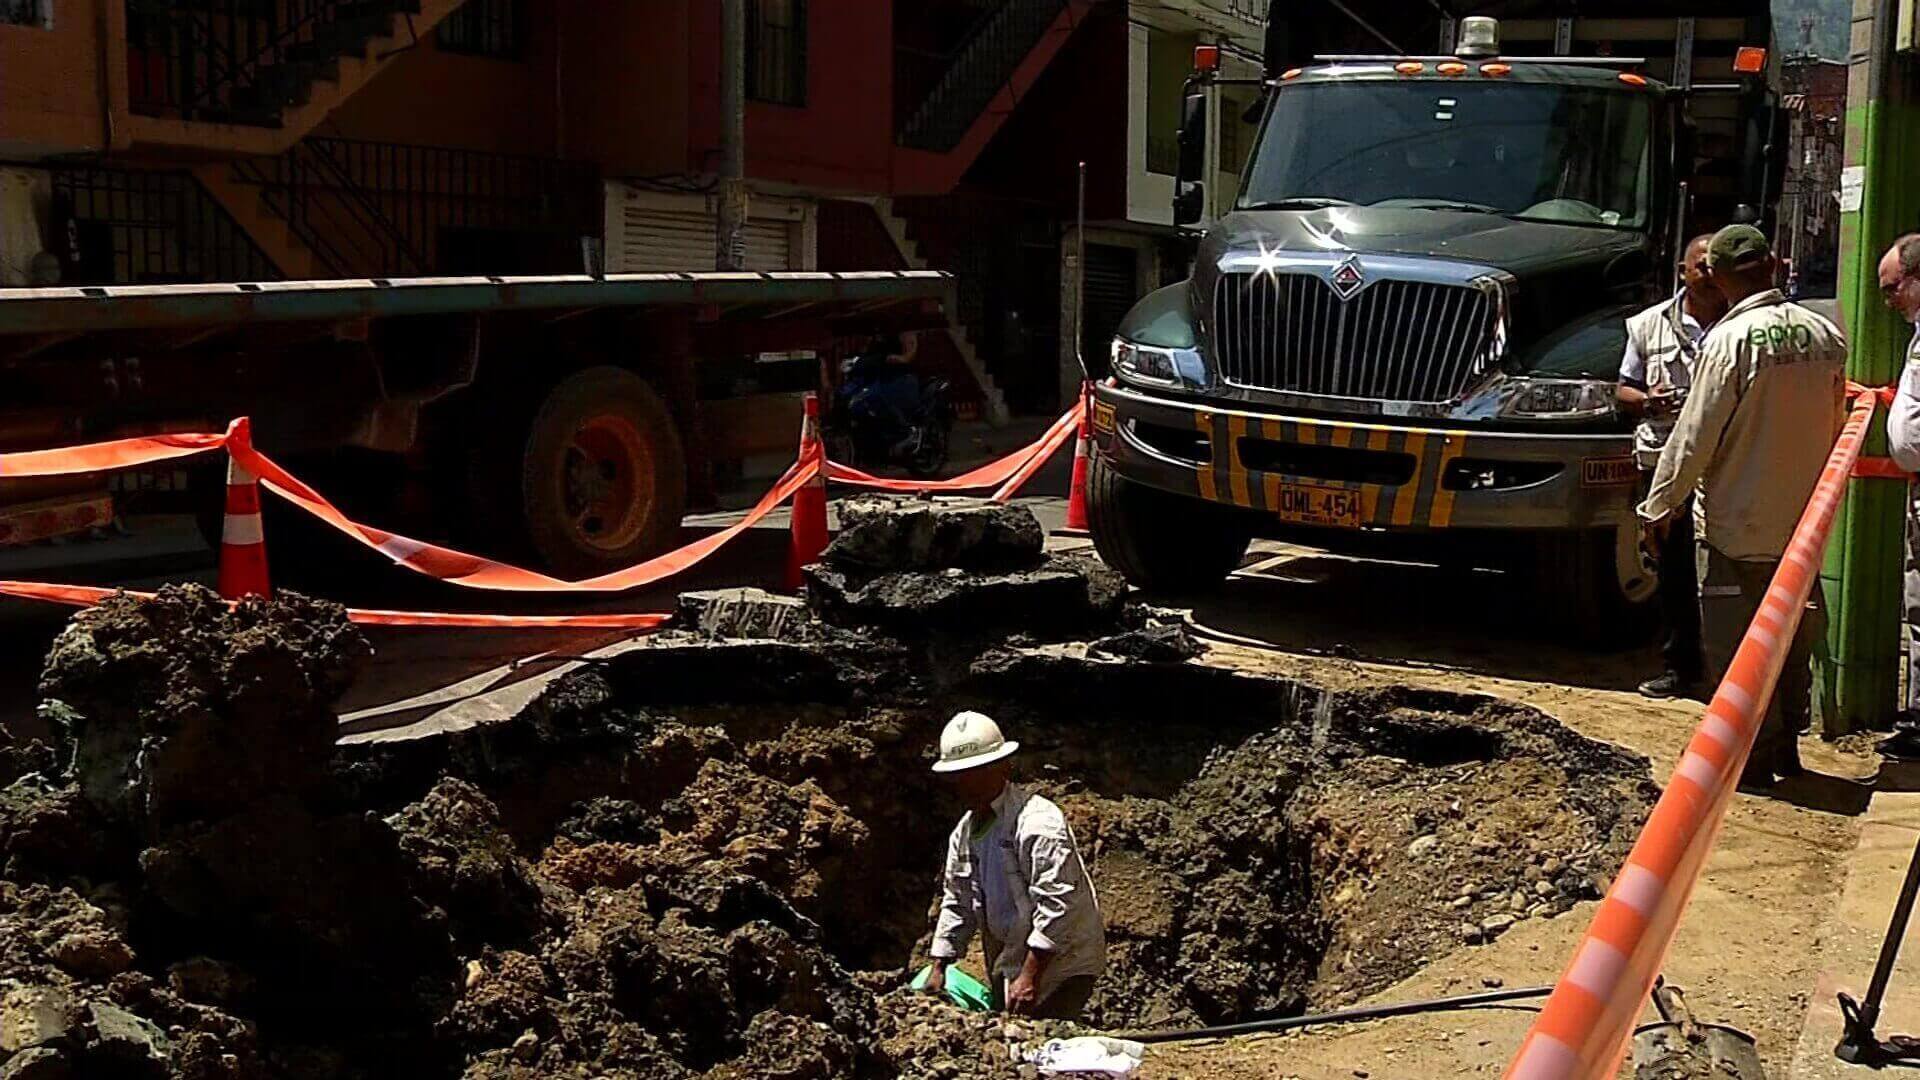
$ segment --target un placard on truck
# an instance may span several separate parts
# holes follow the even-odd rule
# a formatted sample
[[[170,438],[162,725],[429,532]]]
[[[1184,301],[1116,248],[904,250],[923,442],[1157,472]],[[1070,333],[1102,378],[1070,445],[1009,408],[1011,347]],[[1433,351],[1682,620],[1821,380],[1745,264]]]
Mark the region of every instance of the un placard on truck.
[[[622,567],[674,545],[689,494],[727,462],[797,446],[803,391],[817,388],[828,352],[878,333],[944,326],[953,280],[939,272],[675,273],[0,289],[0,450],[51,447],[169,431],[221,429],[232,416],[249,415],[260,446],[297,464],[344,507],[380,524],[580,576]],[[181,489],[181,475],[0,479],[0,547],[100,527],[128,505],[195,510],[217,521],[222,463],[208,460]]]
[[[1139,585],[1193,587],[1221,579],[1240,563],[1252,535],[1295,539],[1324,548],[1511,570],[1512,598],[1539,597],[1577,631],[1601,635],[1647,614],[1656,580],[1639,553],[1634,509],[1642,480],[1614,393],[1629,314],[1673,293],[1678,250],[1687,235],[1724,224],[1744,202],[1764,218],[1777,163],[1764,152],[1771,129],[1764,2],[1749,16],[1593,15],[1609,5],[1584,5],[1582,18],[1449,23],[1458,40],[1440,55],[1343,54],[1293,61],[1270,48],[1258,129],[1234,193],[1206,193],[1208,113],[1218,78],[1198,72],[1187,85],[1174,216],[1199,230],[1191,278],[1146,296],[1120,325],[1092,414],[1090,529],[1102,555]],[[1574,56],[1580,46],[1603,46],[1607,56]]]

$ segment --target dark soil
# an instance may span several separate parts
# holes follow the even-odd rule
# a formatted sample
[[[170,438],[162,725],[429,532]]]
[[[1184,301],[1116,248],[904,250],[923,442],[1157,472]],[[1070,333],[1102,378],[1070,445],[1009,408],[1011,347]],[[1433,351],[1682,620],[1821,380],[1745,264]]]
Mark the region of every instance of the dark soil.
[[[367,648],[337,608],[291,596],[227,608],[202,589],[170,589],[146,604],[120,598],[77,616],[51,652],[41,687],[57,745],[0,744],[0,1077],[343,1078],[1015,1077],[1006,1039],[1042,1039],[1067,1029],[969,1015],[898,989],[923,956],[940,857],[959,808],[927,769],[941,723],[958,707],[984,708],[1021,740],[1020,776],[1066,808],[1102,899],[1111,952],[1088,1021],[1105,1029],[1224,1022],[1340,1004],[1390,984],[1452,948],[1595,895],[1654,796],[1644,760],[1578,736],[1538,712],[1485,699],[1398,689],[1342,694],[1180,662],[1181,634],[1122,637],[1086,660],[1050,647],[1009,646],[1004,572],[956,635],[926,623],[903,635],[793,618],[734,620],[801,641],[672,634],[560,681],[514,721],[432,740],[333,748],[333,703]],[[1108,636],[1125,629],[1096,575],[1081,575],[1075,621]],[[1025,537],[989,514],[982,535]],[[947,568],[885,572],[941,578],[952,596]]]

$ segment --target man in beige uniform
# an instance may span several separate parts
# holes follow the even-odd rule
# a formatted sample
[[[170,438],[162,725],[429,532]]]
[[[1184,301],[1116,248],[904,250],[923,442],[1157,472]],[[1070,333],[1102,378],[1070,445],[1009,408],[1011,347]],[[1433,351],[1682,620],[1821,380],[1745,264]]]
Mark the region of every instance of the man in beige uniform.
[[[1695,491],[1704,650],[1709,676],[1722,676],[1758,609],[1844,421],[1845,342],[1839,330],[1821,316],[1790,302],[1772,285],[1777,265],[1764,234],[1751,226],[1732,225],[1716,233],[1708,248],[1713,281],[1726,294],[1730,309],[1705,339],[1693,372],[1693,387],[1657,465],[1649,494],[1638,513],[1656,539],[1672,526],[1671,517]],[[1817,611],[1803,617],[1740,782],[1748,788],[1770,788],[1777,777],[1800,773],[1794,722],[1809,709],[1811,642],[1822,632]]]

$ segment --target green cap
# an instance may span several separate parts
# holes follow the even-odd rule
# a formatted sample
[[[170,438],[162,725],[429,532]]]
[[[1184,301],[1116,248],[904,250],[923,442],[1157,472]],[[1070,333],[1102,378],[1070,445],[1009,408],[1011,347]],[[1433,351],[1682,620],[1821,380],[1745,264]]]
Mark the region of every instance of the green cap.
[[[1727,267],[1735,268],[1762,260],[1771,253],[1769,241],[1763,232],[1750,224],[1734,224],[1721,229],[1712,237],[1708,249],[1708,265],[1713,268]]]

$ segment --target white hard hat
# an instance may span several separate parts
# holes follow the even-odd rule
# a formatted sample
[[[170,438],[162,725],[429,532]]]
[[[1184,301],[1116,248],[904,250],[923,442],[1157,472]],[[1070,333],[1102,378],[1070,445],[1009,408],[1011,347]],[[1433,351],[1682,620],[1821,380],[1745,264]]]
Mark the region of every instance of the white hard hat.
[[[940,759],[931,768],[938,773],[949,773],[986,765],[1004,759],[1018,750],[1019,742],[1006,740],[996,722],[980,712],[963,711],[954,716],[945,726],[940,739]]]

